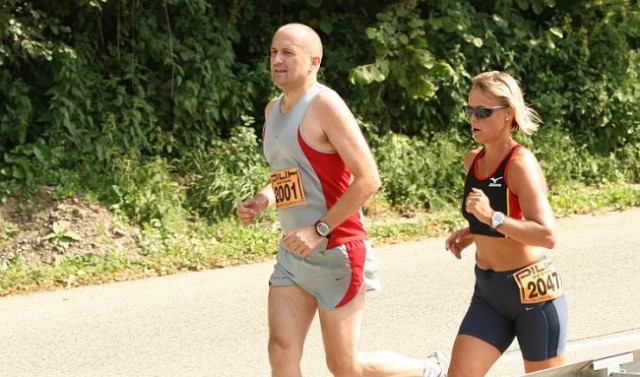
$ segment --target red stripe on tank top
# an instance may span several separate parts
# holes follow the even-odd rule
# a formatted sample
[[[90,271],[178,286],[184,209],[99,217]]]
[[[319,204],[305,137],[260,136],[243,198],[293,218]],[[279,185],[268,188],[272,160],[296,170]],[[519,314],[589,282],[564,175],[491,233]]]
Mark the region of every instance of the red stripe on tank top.
[[[309,161],[319,179],[325,199],[327,209],[331,209],[349,186],[351,182],[351,173],[338,153],[332,152],[328,153],[319,151],[307,144],[302,137],[300,131],[298,131],[298,142],[303,152]],[[355,240],[368,238],[367,234],[364,228],[361,211],[357,211],[350,215],[347,219],[332,230],[327,247],[329,249],[342,244]]]
[[[514,157],[522,147],[521,145],[517,145],[512,148],[514,149],[510,156],[509,160],[508,160],[504,170],[504,182],[506,186],[506,192],[507,216],[517,219],[522,219],[522,213],[521,208],[519,202],[519,197],[514,193],[510,190],[508,182],[508,173],[509,169]]]

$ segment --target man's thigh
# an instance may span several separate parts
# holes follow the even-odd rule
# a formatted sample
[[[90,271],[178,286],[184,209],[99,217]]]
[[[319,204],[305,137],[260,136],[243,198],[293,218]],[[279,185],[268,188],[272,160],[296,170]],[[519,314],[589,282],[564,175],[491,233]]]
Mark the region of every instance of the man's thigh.
[[[291,286],[281,286],[271,287],[269,292],[268,307],[270,337],[272,341],[276,341],[287,347],[293,346],[301,348],[317,309],[317,303],[314,297],[297,286],[293,285]]]
[[[357,359],[359,342],[361,333],[362,317],[366,293],[365,289],[361,289],[359,293],[347,305],[331,310],[319,309],[319,316],[324,345],[328,362],[341,360],[346,363],[355,363]]]

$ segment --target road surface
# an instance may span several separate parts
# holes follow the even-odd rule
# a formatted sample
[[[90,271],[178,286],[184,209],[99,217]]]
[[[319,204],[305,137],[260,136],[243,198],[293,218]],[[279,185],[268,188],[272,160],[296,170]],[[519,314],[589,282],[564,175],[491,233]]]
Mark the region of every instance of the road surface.
[[[55,376],[184,376],[241,377],[268,376],[266,306],[268,289],[267,282],[273,263],[268,262],[229,268],[22,296],[0,298],[0,377]],[[559,239],[556,249],[547,255],[556,263],[563,275],[569,306],[568,358],[570,363],[640,349],[640,257],[640,209],[559,219]],[[423,358],[435,348],[442,346],[450,348],[472,292],[473,282],[473,252],[469,249],[460,261],[444,250],[444,237],[380,247],[375,250],[382,265],[383,292],[368,295],[361,348],[368,350],[384,348]],[[310,377],[328,377],[317,320],[309,333],[303,364],[304,375]],[[524,374],[516,341],[492,369],[489,376],[519,376]]]

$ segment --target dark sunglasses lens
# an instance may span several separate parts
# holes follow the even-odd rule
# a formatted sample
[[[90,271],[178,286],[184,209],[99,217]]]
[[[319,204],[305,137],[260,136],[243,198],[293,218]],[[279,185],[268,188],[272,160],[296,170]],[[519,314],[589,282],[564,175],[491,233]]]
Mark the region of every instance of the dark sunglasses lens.
[[[488,118],[492,114],[494,110],[491,109],[486,107],[480,107],[474,108],[470,106],[464,106],[463,109],[467,116],[470,117],[475,114],[475,116],[479,119],[483,119]]]
[[[475,109],[475,114],[477,118],[482,119],[488,118],[493,112],[493,110],[485,107],[480,107]]]

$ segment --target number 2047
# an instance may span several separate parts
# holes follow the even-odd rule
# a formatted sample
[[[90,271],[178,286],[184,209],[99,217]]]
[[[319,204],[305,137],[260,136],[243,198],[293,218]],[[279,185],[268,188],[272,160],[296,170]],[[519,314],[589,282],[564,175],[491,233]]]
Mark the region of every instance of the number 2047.
[[[553,272],[542,277],[532,280],[527,283],[528,299],[535,299],[542,296],[545,296],[549,293],[559,290],[561,287],[561,282],[559,274],[557,272]]]

